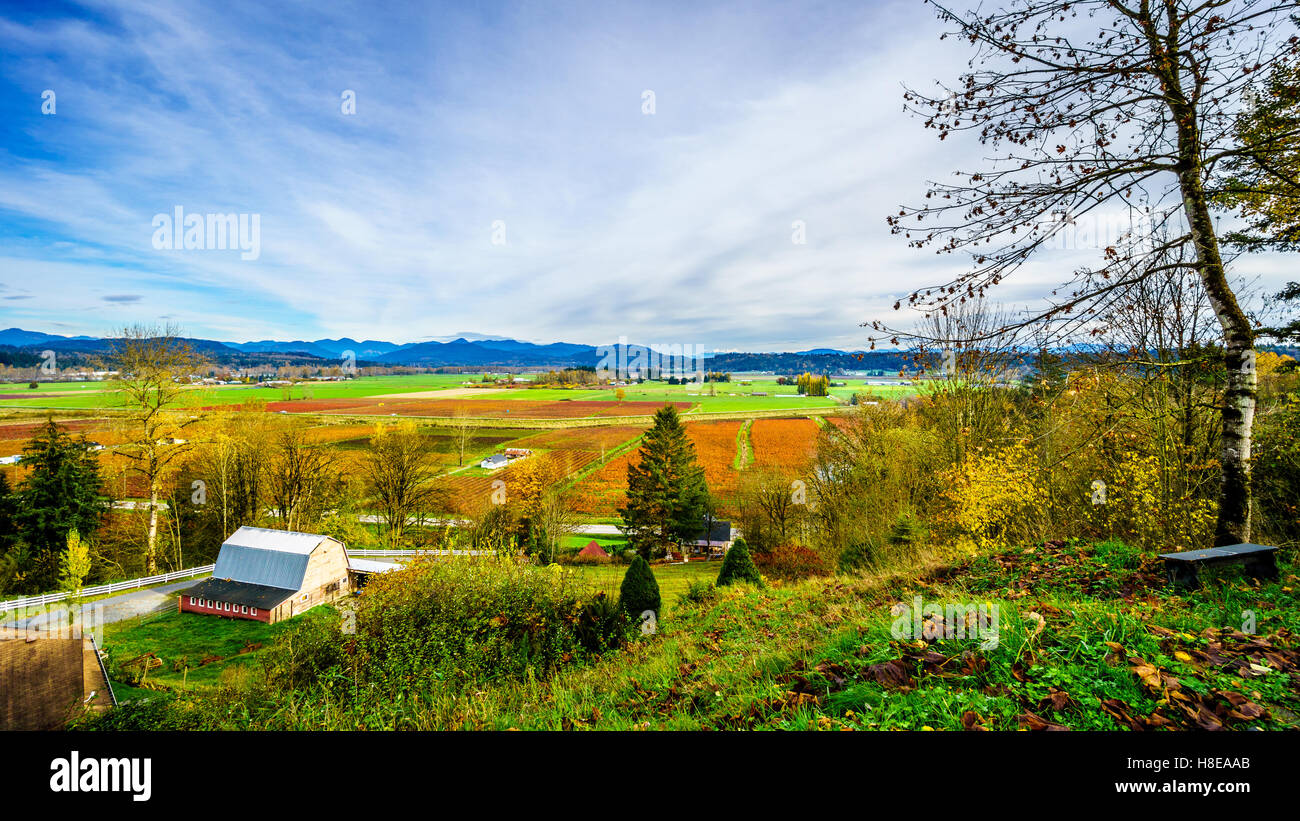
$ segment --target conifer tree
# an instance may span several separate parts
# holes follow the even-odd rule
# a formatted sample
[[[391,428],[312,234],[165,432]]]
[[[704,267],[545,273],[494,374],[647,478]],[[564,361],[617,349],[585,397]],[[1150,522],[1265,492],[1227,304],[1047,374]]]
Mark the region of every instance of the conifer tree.
[[[620,512],[625,523],[621,529],[627,534],[630,546],[646,559],[675,543],[696,536],[701,530],[709,493],[703,470],[697,462],[693,445],[686,435],[685,428],[674,405],[667,405],[656,413],[653,428],[646,434],[639,452],[639,460],[629,465],[627,500]]]
[[[762,577],[752,560],[744,539],[737,539],[726,553],[716,584],[718,586],[725,586],[739,582],[747,582],[758,585],[762,585]]]
[[[625,575],[620,588],[620,605],[624,611],[634,617],[647,610],[658,612],[661,606],[661,596],[657,582],[647,561],[639,555],[634,558]]]
[[[19,528],[31,551],[33,567],[27,576],[29,580],[46,588],[57,587],[61,560],[70,530],[90,534],[98,529],[102,517],[107,511],[108,503],[102,492],[102,480],[96,460],[84,438],[74,440],[51,420],[43,426],[24,451],[23,464],[32,468],[17,493]]]

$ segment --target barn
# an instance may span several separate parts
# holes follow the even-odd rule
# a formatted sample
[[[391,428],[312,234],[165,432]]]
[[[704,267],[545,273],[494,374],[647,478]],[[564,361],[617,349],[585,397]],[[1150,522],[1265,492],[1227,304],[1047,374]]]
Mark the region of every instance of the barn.
[[[211,577],[182,592],[179,607],[181,611],[274,623],[292,617],[318,605],[331,602],[359,589],[368,575],[398,567],[377,562],[350,560],[343,542],[325,535],[247,527],[237,529],[222,545]]]

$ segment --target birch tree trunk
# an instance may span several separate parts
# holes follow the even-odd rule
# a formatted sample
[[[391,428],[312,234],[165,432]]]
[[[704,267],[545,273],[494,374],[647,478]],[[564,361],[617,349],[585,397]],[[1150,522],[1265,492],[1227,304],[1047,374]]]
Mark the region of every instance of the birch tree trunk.
[[[1201,180],[1199,165],[1192,154],[1184,159],[1186,167],[1180,175],[1185,211],[1197,253],[1199,272],[1211,305],[1223,332],[1227,382],[1221,411],[1222,427],[1219,453],[1221,481],[1214,545],[1223,545],[1249,542],[1251,534],[1251,444],[1257,392],[1255,339],[1249,321],[1228,284]]]

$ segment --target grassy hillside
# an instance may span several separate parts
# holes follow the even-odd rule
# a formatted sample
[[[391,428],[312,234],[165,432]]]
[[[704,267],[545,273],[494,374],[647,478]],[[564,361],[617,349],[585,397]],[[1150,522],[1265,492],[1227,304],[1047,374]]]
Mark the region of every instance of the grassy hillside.
[[[1284,560],[1280,581],[1258,584],[1228,572],[1195,591],[1179,594],[1165,587],[1157,560],[1119,544],[1055,544],[933,562],[888,575],[813,579],[789,585],[721,589],[705,602],[683,597],[665,613],[660,634],[586,666],[567,668],[549,679],[487,685],[470,694],[429,680],[400,700],[378,698],[344,704],[324,703],[316,692],[228,691],[135,714],[121,712],[109,726],[202,726],[258,728],[577,729],[1014,729],[1300,728],[1300,657],[1295,636],[1300,624],[1294,564]],[[890,632],[919,596],[924,603],[996,606],[995,632],[930,640]],[[1244,613],[1253,614],[1256,633],[1242,632]],[[239,710],[212,710],[212,706],[242,700]]]

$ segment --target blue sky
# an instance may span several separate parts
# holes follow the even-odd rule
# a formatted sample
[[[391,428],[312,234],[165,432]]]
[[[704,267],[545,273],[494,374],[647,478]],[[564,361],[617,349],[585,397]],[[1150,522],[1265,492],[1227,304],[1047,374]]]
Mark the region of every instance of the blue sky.
[[[190,335],[238,341],[349,336],[407,342],[475,332],[546,341],[682,343],[722,350],[862,346],[862,321],[888,316],[895,297],[951,272],[889,234],[883,218],[975,150],[943,146],[902,111],[902,83],[923,87],[957,75],[967,54],[938,38],[938,24],[916,1],[835,3],[242,3],[38,4],[3,14],[0,36],[0,326],[69,334],[104,334],[125,323],[171,321]],[[258,215],[261,253],[251,261],[232,250],[156,250],[152,219],[179,206],[187,212]],[[341,112],[344,90],[355,91],[355,115]],[[1042,291],[1031,269],[1015,287]],[[55,113],[41,113],[45,90],[54,91]],[[805,225],[806,243],[792,242],[795,220]],[[654,92],[654,114],[643,113],[645,91]]]

